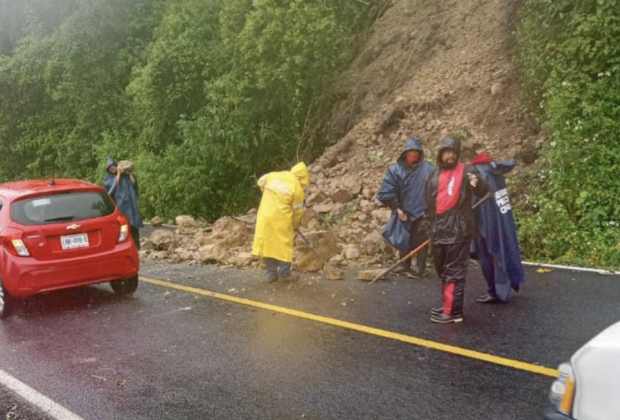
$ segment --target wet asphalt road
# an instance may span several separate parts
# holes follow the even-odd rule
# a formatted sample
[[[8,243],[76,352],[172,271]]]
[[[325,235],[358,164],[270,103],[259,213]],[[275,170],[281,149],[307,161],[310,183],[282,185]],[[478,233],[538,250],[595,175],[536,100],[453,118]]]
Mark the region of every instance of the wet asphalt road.
[[[141,282],[134,298],[116,298],[107,284],[41,296],[24,302],[13,317],[0,324],[0,368],[85,419],[477,419],[538,419],[544,410],[551,378],[273,312]],[[438,284],[433,276],[419,280],[397,277],[371,285],[355,280],[353,269],[345,281],[331,282],[309,274],[296,284],[263,284],[259,271],[227,270],[212,267],[143,263],[142,275],[343,320],[553,368],[601,330],[620,319],[620,277],[557,270],[539,275],[532,267],[527,268],[528,281],[523,291],[509,305],[483,306],[475,304],[475,296],[484,291],[483,280],[474,266],[468,280],[465,324],[447,326],[430,324],[427,310],[439,302]],[[30,406],[0,386],[0,418],[44,419]]]

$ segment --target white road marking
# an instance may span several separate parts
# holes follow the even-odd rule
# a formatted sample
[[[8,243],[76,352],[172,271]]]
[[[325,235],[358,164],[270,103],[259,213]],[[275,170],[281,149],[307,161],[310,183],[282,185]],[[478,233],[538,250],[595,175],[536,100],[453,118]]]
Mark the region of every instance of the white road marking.
[[[84,419],[66,409],[53,401],[2,370],[0,370],[0,385],[3,385],[17,394],[52,418],[59,420],[84,420]]]
[[[596,273],[604,275],[620,275],[620,273],[617,271],[609,269],[599,269],[583,267],[573,266],[568,266],[552,264],[540,263],[524,261],[521,264],[531,266],[537,266],[551,268],[569,270],[575,271]]]

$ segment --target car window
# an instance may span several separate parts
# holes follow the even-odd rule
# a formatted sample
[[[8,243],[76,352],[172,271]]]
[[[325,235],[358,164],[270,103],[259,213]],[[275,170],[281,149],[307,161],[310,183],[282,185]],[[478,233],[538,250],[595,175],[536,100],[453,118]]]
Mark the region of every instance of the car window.
[[[106,194],[99,192],[81,192],[77,193],[58,194],[43,196],[39,196],[18,201],[12,204],[11,209],[11,218],[16,222],[26,225],[38,225],[90,219],[106,216],[112,214],[115,209],[114,205]]]

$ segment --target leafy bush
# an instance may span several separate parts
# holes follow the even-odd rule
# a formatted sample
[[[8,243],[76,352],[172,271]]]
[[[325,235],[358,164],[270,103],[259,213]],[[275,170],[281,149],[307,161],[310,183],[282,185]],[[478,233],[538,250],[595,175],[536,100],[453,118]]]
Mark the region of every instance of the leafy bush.
[[[146,66],[136,71],[137,77],[130,86],[139,133],[138,149],[149,154],[146,179],[159,179],[157,183],[143,182],[146,195],[158,204],[145,203],[145,209],[168,216],[182,211],[214,217],[233,209],[238,211],[252,205],[257,195],[249,193],[249,178],[271,170],[289,168],[295,161],[295,152],[305,119],[315,101],[320,101],[340,70],[353,55],[352,42],[355,28],[367,7],[359,3],[311,1],[192,0],[170,6],[151,48]],[[177,181],[185,185],[198,187],[183,188]]]
[[[0,31],[0,153],[0,179],[74,176],[100,182],[106,156],[135,160],[140,182],[142,207],[146,217],[157,214],[169,218],[184,212],[213,219],[227,212],[245,210],[257,201],[251,177],[269,171],[288,168],[299,158],[312,157],[324,146],[314,142],[311,150],[298,147],[309,115],[317,109],[328,109],[331,83],[355,53],[354,40],[378,1],[285,0],[93,0],[88,2],[62,0],[64,14],[50,23],[35,20],[46,13],[33,13],[33,22],[21,24],[13,32]],[[12,2],[0,2],[0,17],[4,13]],[[41,0],[28,0],[36,8],[45,6]],[[19,21],[27,22],[24,9]]]
[[[542,173],[541,186],[533,191],[531,199],[532,206],[521,214],[521,235],[526,253],[531,257],[569,262],[580,261],[599,266],[620,266],[620,190],[618,157],[620,153],[620,8],[615,0],[586,0],[577,2],[569,0],[526,0],[522,12],[522,25],[519,32],[520,60],[527,99],[533,105],[550,137],[550,142],[544,153],[546,166]]]

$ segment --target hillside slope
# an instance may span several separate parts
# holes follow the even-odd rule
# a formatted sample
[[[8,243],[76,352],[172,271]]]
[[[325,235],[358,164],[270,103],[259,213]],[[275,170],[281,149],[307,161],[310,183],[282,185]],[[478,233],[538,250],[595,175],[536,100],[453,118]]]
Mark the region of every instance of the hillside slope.
[[[380,163],[389,163],[409,135],[416,135],[431,151],[445,135],[457,132],[469,137],[466,143],[485,149],[498,158],[518,157],[527,164],[535,160],[535,150],[540,147],[542,139],[537,126],[519,104],[519,88],[513,60],[513,32],[517,23],[518,0],[470,0],[466,1],[394,0],[373,26],[372,35],[349,71],[343,75],[338,88],[338,96],[342,98],[334,108],[330,125],[334,133],[344,138],[319,161],[323,168],[329,168],[334,154],[352,163],[349,169],[357,168],[367,162],[369,153],[384,151],[385,158]]]
[[[385,263],[393,253],[378,234],[390,215],[389,210],[378,208],[373,199],[388,166],[394,162],[408,137],[413,135],[420,139],[433,162],[437,144],[447,135],[456,133],[465,138],[465,144],[487,152],[496,159],[517,158],[525,166],[535,160],[545,138],[519,102],[519,87],[513,58],[514,50],[513,32],[517,22],[518,0],[470,0],[466,1],[392,0],[385,8],[372,27],[367,41],[348,71],[342,75],[336,89],[338,98],[328,123],[331,132],[340,140],[332,146],[311,166],[312,184],[307,191],[306,210],[302,231],[318,245],[321,259],[330,260],[340,249],[341,253],[331,260],[332,267],[358,263]],[[203,251],[190,241],[182,240],[182,251],[176,258],[182,260],[193,258],[204,261],[237,264],[235,255],[244,254],[243,265],[248,265],[249,240],[245,245],[214,254],[211,240],[201,242]],[[320,268],[302,240],[297,240],[297,269],[313,271]],[[338,248],[328,237],[335,232]]]

